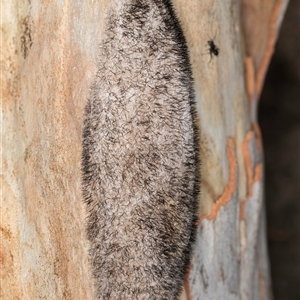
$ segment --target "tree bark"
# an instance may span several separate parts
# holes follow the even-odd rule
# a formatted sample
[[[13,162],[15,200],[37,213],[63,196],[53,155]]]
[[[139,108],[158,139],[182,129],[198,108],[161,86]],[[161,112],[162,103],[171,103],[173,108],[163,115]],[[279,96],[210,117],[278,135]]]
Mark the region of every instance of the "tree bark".
[[[94,299],[93,282],[87,256],[88,245],[85,234],[85,214],[81,192],[81,139],[84,108],[92,81],[96,73],[98,49],[104,31],[105,17],[110,1],[18,1],[3,1],[2,20],[1,82],[2,92],[2,159],[1,186],[3,198],[1,202],[1,299]],[[201,193],[199,204],[197,238],[190,266],[188,270],[181,299],[271,299],[270,281],[265,231],[265,219],[263,199],[263,154],[260,131],[257,121],[257,103],[288,0],[258,1],[193,1],[173,0],[174,6],[188,43],[193,72],[201,133],[200,143],[201,165]],[[211,58],[208,49],[208,40],[213,40],[220,54]]]

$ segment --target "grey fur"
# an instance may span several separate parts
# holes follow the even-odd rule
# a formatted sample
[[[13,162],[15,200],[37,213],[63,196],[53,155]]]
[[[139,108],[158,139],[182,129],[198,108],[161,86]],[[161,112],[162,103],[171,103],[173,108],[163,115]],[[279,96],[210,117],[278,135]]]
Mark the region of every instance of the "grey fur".
[[[83,137],[83,191],[88,213],[87,232],[91,244],[90,253],[94,274],[96,279],[97,299],[152,299],[177,299],[182,288],[184,274],[188,263],[195,231],[199,170],[197,132],[191,71],[185,40],[169,0],[119,0],[113,4],[108,17],[105,37],[101,45],[99,67],[86,109]]]

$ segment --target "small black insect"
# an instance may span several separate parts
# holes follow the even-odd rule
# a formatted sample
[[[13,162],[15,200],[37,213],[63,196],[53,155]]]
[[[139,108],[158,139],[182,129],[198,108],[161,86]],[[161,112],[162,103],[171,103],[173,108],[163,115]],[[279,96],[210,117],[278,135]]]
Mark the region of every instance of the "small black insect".
[[[212,39],[208,41],[209,49],[209,53],[211,57],[210,62],[211,60],[212,59],[213,55],[218,56],[219,52],[219,48],[215,45],[213,40]]]

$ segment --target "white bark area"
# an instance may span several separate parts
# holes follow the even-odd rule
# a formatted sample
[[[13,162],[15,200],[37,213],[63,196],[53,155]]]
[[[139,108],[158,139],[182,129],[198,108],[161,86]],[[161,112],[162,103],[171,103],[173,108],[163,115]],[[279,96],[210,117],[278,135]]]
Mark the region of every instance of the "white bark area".
[[[87,242],[84,230],[85,217],[81,191],[81,140],[83,111],[92,81],[96,73],[98,49],[104,26],[104,18],[110,0],[92,1],[21,1],[13,0],[2,2],[1,30],[2,38],[1,62],[2,114],[1,227],[1,280],[0,299],[93,299],[93,282],[87,258]],[[263,200],[263,166],[261,142],[256,117],[257,100],[283,15],[287,4],[288,0],[260,1],[222,1],[174,0],[174,6],[181,22],[189,47],[194,77],[201,132],[201,142],[202,179],[197,240],[181,299],[191,300],[202,299],[271,299],[265,231],[265,220]],[[211,38],[220,49],[220,53],[211,60],[207,50]],[[255,14],[260,4],[264,4],[259,18]],[[240,14],[240,5],[244,8],[242,20]],[[259,35],[258,46],[254,37]],[[259,23],[260,31],[256,30]]]
[[[257,124],[257,103],[263,79],[277,35],[279,18],[281,20],[288,1],[279,1],[266,5],[259,12],[258,3],[243,1],[244,19],[240,20],[240,5],[238,1],[220,1],[215,5],[209,5],[206,1],[200,2],[194,1],[184,4],[180,1],[175,1],[186,33],[192,60],[195,79],[198,110],[200,117],[201,139],[202,181],[197,240],[190,268],[188,272],[182,299],[244,299],[271,299],[271,286],[266,245],[265,220],[263,201],[263,165],[261,139],[259,128]],[[220,49],[220,54],[209,63],[199,52],[212,37]],[[257,22],[266,25],[257,31],[258,24],[249,24],[249,19],[257,17]],[[255,31],[259,33],[259,39],[264,42],[259,45],[251,40]],[[245,53],[242,48],[243,39],[250,44]],[[243,64],[243,55],[251,62],[251,66]],[[252,7],[247,20],[247,8]],[[248,30],[243,37],[243,27]],[[269,22],[263,19],[264,15],[268,17]],[[186,11],[193,11],[193,17]],[[199,18],[193,18],[194,14]]]

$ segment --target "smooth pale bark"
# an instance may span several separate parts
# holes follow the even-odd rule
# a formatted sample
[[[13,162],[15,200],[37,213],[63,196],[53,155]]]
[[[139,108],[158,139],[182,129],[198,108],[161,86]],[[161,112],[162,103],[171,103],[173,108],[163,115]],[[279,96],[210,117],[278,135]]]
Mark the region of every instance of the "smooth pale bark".
[[[83,110],[96,69],[98,46],[103,35],[104,19],[110,1],[14,1],[2,2],[2,33],[1,68],[2,105],[1,238],[1,299],[93,299],[93,284],[90,267],[87,261],[87,242],[84,230],[85,217],[81,191],[81,138]],[[196,1],[174,0],[174,5],[187,39],[192,63],[201,132],[201,143],[202,178],[197,239],[190,267],[187,273],[182,299],[271,299],[265,231],[265,220],[263,200],[263,164],[261,138],[256,115],[257,101],[287,3],[287,0],[269,1]],[[210,60],[207,42],[212,38],[221,52]]]

